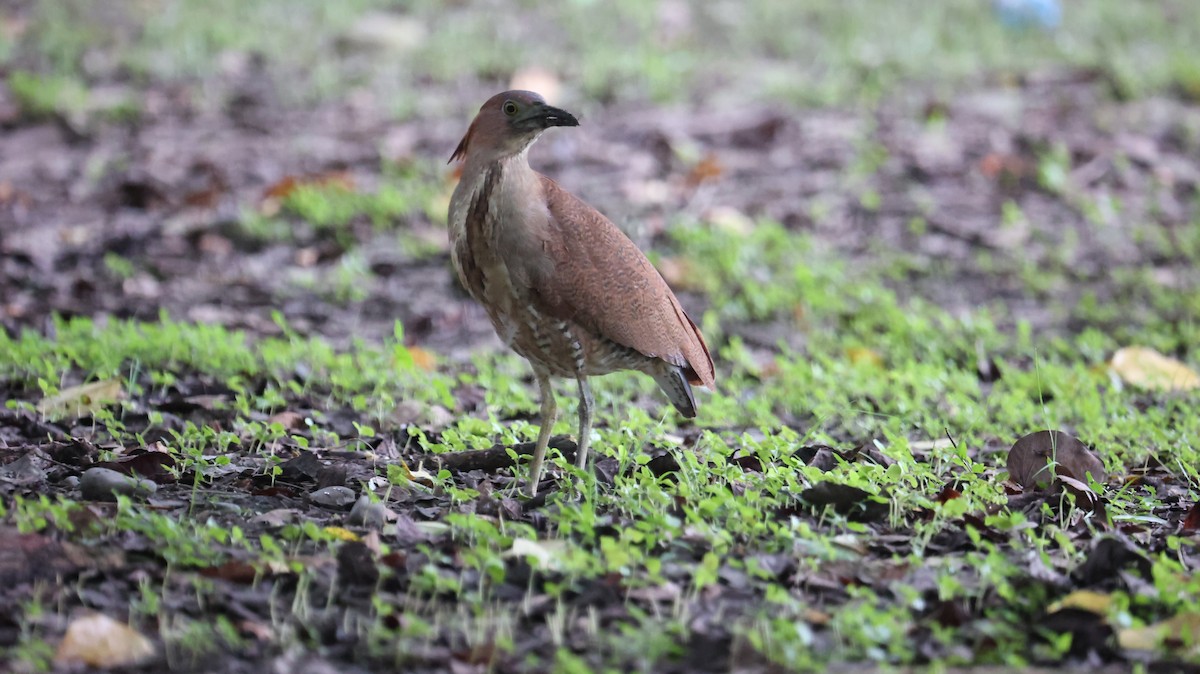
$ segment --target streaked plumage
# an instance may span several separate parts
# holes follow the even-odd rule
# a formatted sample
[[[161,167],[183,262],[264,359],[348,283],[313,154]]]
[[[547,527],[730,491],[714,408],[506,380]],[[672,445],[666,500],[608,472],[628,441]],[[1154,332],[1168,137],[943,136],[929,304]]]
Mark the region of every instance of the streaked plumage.
[[[637,247],[603,215],[528,166],[527,149],[548,126],[577,126],[574,116],[549,106],[534,92],[512,91],[496,95],[484,104],[451,158],[464,160],[461,180],[451,199],[449,217],[452,260],[461,283],[485,307],[500,338],[532,363],[542,394],[542,426],[531,470],[530,493],[535,493],[556,409],[549,376],[577,379],[580,391],[579,466],[585,465],[593,404],[587,378],[630,368],[653,376],[678,410],[687,417],[695,416],[696,408],[690,384],[714,386],[714,366],[702,336],[664,280]]]

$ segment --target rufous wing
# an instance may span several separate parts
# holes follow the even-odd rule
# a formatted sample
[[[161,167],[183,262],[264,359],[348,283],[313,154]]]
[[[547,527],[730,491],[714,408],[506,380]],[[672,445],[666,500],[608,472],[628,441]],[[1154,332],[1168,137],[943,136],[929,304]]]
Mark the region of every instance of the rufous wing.
[[[715,381],[713,361],[699,329],[685,312],[662,276],[629,238],[607,218],[545,176],[540,176],[551,220],[544,244],[552,265],[532,265],[529,279],[542,310],[559,319],[571,320],[598,335],[651,357],[656,357],[684,369],[689,382],[713,388]]]

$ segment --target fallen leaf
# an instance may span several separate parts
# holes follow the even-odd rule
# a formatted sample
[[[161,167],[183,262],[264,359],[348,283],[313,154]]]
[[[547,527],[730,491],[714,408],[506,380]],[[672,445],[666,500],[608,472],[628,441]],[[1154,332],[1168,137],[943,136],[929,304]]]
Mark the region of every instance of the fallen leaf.
[[[1181,525],[1181,531],[1184,533],[1193,534],[1200,531],[1200,502],[1196,502],[1192,507],[1184,518]]]
[[[408,352],[411,357],[413,364],[424,371],[431,372],[436,369],[437,362],[435,354],[428,350],[418,346],[407,347]]]
[[[73,620],[57,650],[54,660],[57,665],[70,667],[82,665],[105,669],[136,666],[155,656],[155,647],[149,639],[126,625],[101,614],[90,614]]]
[[[283,411],[270,416],[267,421],[268,425],[277,423],[286,430],[297,430],[307,428],[306,417],[299,413],[292,411]]]
[[[348,192],[355,192],[355,183],[352,175],[347,171],[332,171],[308,176],[286,176],[268,187],[264,192],[259,208],[262,214],[269,217],[278,214],[285,200],[299,189],[310,187],[315,187],[339,189]]]
[[[1078,590],[1055,602],[1048,607],[1048,612],[1052,613],[1060,610],[1070,608],[1083,610],[1102,616],[1107,614],[1112,602],[1111,595],[1088,590]]]
[[[1104,516],[1105,512],[1103,501],[1087,484],[1066,475],[1059,475],[1056,479],[1056,483],[1061,485],[1067,491],[1074,495],[1076,505],[1098,515]]]
[[[324,532],[334,538],[339,540],[353,542],[357,542],[361,539],[358,535],[342,527],[328,526],[323,529]]]
[[[836,512],[856,521],[866,522],[882,520],[890,513],[889,503],[879,501],[874,495],[857,487],[833,482],[821,482],[803,491],[800,496],[803,501],[813,508],[818,510],[829,507]]]
[[[1191,654],[1200,651],[1200,613],[1182,613],[1168,619],[1145,627],[1123,629],[1118,634],[1118,642],[1122,648],[1129,650],[1151,651],[1159,648],[1178,649],[1186,646]]]
[[[230,560],[218,566],[201,568],[198,571],[200,575],[211,578],[216,578],[234,583],[249,585],[259,578],[260,570],[254,565],[244,561],[236,560]]]
[[[565,545],[565,541],[559,540],[537,540],[525,538],[514,538],[511,549],[504,555],[509,557],[532,558],[535,562],[536,567],[542,569],[554,569],[560,565],[563,552]]]
[[[719,178],[724,172],[723,166],[716,156],[710,153],[701,158],[701,160],[691,167],[685,179],[686,184],[690,187],[694,188],[706,182],[710,182]]]
[[[52,420],[89,416],[108,405],[124,398],[124,393],[119,379],[114,378],[67,388],[55,395],[41,400],[37,406],[37,412]]]
[[[1108,479],[1102,462],[1079,440],[1064,432],[1047,430],[1032,433],[1020,438],[1012,447],[1007,458],[1007,468],[1013,481],[1027,489],[1048,487],[1057,475],[1074,478],[1085,485],[1089,475],[1092,480],[1103,483]]]
[[[960,491],[950,484],[946,484],[942,489],[935,497],[938,502],[942,504],[954,499],[960,498],[962,495]]]
[[[1151,348],[1132,346],[1116,350],[1108,365],[1124,382],[1144,389],[1162,391],[1179,391],[1192,390],[1200,387],[1200,375],[1183,363],[1160,353]]]

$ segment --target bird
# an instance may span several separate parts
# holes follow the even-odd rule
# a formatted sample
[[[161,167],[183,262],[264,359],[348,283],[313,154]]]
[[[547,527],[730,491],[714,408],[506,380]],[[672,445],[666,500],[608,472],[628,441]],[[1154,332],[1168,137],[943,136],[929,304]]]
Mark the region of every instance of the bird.
[[[664,279],[639,248],[608,218],[543,174],[532,169],[527,158],[531,145],[550,127],[578,127],[575,115],[548,104],[539,93],[514,89],[494,95],[482,105],[448,162],[461,161],[461,176],[449,202],[448,225],[452,265],[459,281],[471,297],[484,307],[499,338],[530,363],[540,392],[540,429],[530,465],[527,492],[531,498],[537,494],[550,435],[558,413],[551,378],[575,379],[578,386],[578,433],[576,466],[586,469],[595,402],[588,378],[624,370],[640,371],[652,377],[678,411],[689,419],[697,414],[693,384],[715,389],[714,364],[703,336]]]

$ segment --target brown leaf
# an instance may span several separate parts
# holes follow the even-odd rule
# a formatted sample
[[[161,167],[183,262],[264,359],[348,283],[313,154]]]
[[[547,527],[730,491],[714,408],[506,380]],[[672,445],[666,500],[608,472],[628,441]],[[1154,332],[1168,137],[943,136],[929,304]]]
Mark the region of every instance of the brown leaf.
[[[218,566],[199,569],[200,575],[211,578],[216,578],[239,584],[252,584],[259,576],[260,570],[252,564],[238,560],[230,560]]]
[[[1200,502],[1196,502],[1192,507],[1184,518],[1181,525],[1181,532],[1186,533],[1193,534],[1200,531]]]
[[[821,482],[801,492],[801,499],[815,509],[831,508],[835,511],[857,521],[877,521],[886,517],[891,509],[887,503],[878,501],[875,496],[860,488],[833,482]]]
[[[278,214],[285,199],[299,189],[306,187],[320,187],[341,189],[347,192],[355,192],[355,185],[353,177],[348,171],[331,171],[324,173],[308,176],[287,176],[268,187],[264,192],[259,208],[260,212],[268,217]]]
[[[719,178],[724,172],[724,167],[715,155],[708,153],[701,160],[691,167],[685,179],[686,184],[690,187],[695,187],[706,182],[711,182]]]
[[[1055,481],[1075,496],[1077,506],[1088,510],[1098,515],[1104,516],[1105,512],[1103,501],[1087,484],[1066,475],[1059,475]]]
[[[958,498],[962,496],[961,492],[948,484],[934,497],[939,503],[944,504],[949,501]]]
[[[1086,484],[1089,474],[1093,480],[1103,483],[1108,479],[1102,463],[1081,441],[1066,433],[1056,430],[1035,432],[1020,438],[1010,450],[1007,460],[1007,468],[1013,481],[1027,489],[1048,487],[1056,476],[1067,476]]]
[[[128,475],[145,477],[159,484],[168,484],[176,481],[175,475],[176,461],[172,455],[164,451],[150,450],[137,453],[116,461],[97,462],[91,467],[106,468]]]
[[[306,429],[307,425],[305,421],[305,416],[299,413],[292,411],[282,411],[271,416],[267,421],[268,425],[276,423],[280,424],[285,430],[293,430]]]

